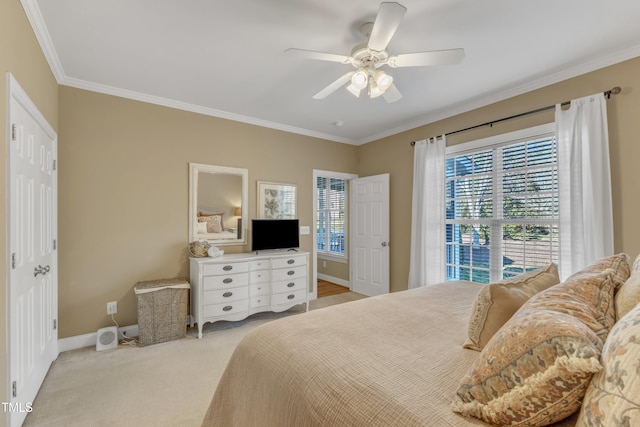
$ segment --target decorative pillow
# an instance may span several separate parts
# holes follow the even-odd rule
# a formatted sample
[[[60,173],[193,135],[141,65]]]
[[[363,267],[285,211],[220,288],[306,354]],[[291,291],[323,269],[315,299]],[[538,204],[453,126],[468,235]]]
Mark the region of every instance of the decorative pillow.
[[[638,304],[640,303],[640,255],[637,256],[633,265],[630,277],[626,281],[617,292],[615,300],[616,308],[616,319],[618,320],[622,318]]]
[[[207,222],[198,222],[197,225],[197,233],[202,234],[206,234],[207,232]]]
[[[588,385],[594,373],[602,368],[599,362],[600,352],[610,327],[611,313],[615,313],[613,297],[620,280],[610,268],[600,273],[583,274],[579,277],[544,290],[530,298],[493,337],[482,351],[472,368],[463,379],[452,403],[452,409],[456,412],[498,425],[531,426],[543,426],[562,420],[579,409]]]
[[[603,370],[594,375],[593,379],[587,390],[576,427],[627,426],[634,426],[640,418],[640,304],[636,306],[616,324],[609,335],[603,349],[601,359]]]
[[[480,290],[472,308],[468,326],[468,337],[464,344],[464,348],[481,351],[490,339],[513,315],[527,300],[537,293],[560,282],[556,265],[552,263],[547,266],[519,276],[484,286]]]
[[[207,233],[219,233],[223,231],[223,225],[222,227],[223,221],[223,214],[222,213],[218,214],[210,214],[202,215],[198,217],[198,223],[207,223]]]
[[[620,281],[622,283],[628,279],[630,275],[630,259],[628,255],[624,253],[619,254],[603,258],[596,261],[570,276],[567,280],[571,280],[579,277],[582,275],[588,275],[597,272],[601,272],[607,269],[612,269]]]

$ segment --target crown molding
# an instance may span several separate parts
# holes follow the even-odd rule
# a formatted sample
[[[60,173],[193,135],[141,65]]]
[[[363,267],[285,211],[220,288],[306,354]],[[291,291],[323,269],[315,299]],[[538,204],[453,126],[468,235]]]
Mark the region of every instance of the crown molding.
[[[28,20],[35,34],[37,40],[56,80],[59,84],[64,78],[65,74],[55,48],[49,35],[46,25],[42,16],[36,0],[21,0],[21,3],[26,14]]]
[[[426,125],[460,114],[464,113],[535,90],[572,78],[634,58],[640,56],[640,45],[629,47],[612,53],[548,75],[535,80],[482,97],[473,99],[453,107],[437,111],[423,118],[366,138],[354,141],[354,145],[361,145]],[[603,88],[604,91],[611,88]]]
[[[90,91],[124,98],[172,108],[220,118],[244,123],[301,135],[348,144],[354,144],[353,140],[319,132],[246,116],[175,100],[106,85],[95,83],[73,78],[66,77],[59,83],[62,85]]]
[[[68,77],[66,76],[41,14],[36,0],[20,0],[47,61],[58,84],[139,101],[220,118],[301,135],[358,146],[416,128],[501,101],[605,67],[640,56],[640,45],[629,47],[582,63],[517,86],[493,93],[489,95],[469,100],[455,106],[436,111],[424,117],[361,139],[351,139],[246,116],[165,98]]]

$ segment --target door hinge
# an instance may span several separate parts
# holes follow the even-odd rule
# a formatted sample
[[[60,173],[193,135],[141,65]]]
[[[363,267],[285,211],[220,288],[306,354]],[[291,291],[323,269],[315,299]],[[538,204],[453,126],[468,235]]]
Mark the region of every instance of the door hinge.
[[[15,398],[17,397],[17,383],[18,382],[14,381],[12,383],[12,397]]]
[[[57,248],[57,241],[55,238],[53,241],[53,250],[56,250]]]
[[[14,269],[16,268],[17,260],[17,255],[16,253],[12,253],[11,257],[11,261],[12,269]]]
[[[14,141],[16,140],[17,134],[17,128],[16,124],[12,124],[11,129],[11,140]]]
[[[57,319],[53,319],[53,330],[56,330],[57,328]]]
[[[56,171],[57,165],[57,160],[53,160],[53,170]]]

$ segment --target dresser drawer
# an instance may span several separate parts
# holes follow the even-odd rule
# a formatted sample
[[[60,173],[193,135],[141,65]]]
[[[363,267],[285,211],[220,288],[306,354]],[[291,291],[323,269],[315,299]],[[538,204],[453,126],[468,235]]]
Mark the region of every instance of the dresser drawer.
[[[285,304],[306,302],[306,290],[299,290],[297,291],[278,294],[271,295],[271,305],[278,305]]]
[[[248,300],[245,299],[241,301],[237,301],[220,304],[208,305],[203,306],[203,313],[204,317],[209,317],[222,316],[236,313],[246,311],[248,310]]]
[[[249,266],[250,271],[262,270],[269,269],[271,268],[271,264],[270,260],[266,259],[263,259],[259,260],[254,260],[250,261],[250,268]]]
[[[275,270],[273,270],[272,275],[272,281],[281,281],[294,279],[304,277],[306,277],[307,273],[307,266],[298,266],[296,267],[286,268]]]
[[[256,296],[251,298],[250,301],[250,308],[255,308],[264,307],[268,306],[270,302],[270,298],[269,295],[259,295],[261,296]]]
[[[227,263],[203,264],[203,275],[206,276],[213,275],[228,274],[243,273],[249,271],[249,261],[243,262]]]
[[[293,266],[306,265],[307,263],[307,256],[303,255],[297,255],[299,256],[292,255],[291,257],[273,258],[271,261],[272,268],[276,269],[278,268],[295,267]]]
[[[236,301],[248,298],[248,287],[246,286],[241,287],[226,289],[206,291],[204,293],[203,300],[203,304],[216,304],[225,303],[229,301]]]
[[[305,289],[305,286],[307,286],[307,282],[306,277],[284,281],[275,282],[271,284],[272,292],[274,294],[295,291]]]
[[[269,282],[271,278],[271,271],[267,270],[262,270],[258,271],[252,271],[249,273],[250,277],[250,283],[254,284],[255,283],[260,283]]]
[[[232,274],[216,276],[205,276],[203,280],[203,288],[205,291],[209,290],[230,288],[237,287],[246,286],[249,280],[248,273],[242,274]]]
[[[249,291],[251,296],[266,295],[270,294],[270,290],[271,288],[269,284],[267,283],[260,283],[258,284],[251,284],[249,287]]]

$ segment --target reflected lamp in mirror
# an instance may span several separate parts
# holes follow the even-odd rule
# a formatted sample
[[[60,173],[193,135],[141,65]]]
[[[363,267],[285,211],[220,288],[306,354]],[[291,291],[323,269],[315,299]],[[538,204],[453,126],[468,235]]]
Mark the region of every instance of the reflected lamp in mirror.
[[[189,242],[198,241],[206,241],[214,245],[243,245],[247,243],[245,229],[247,221],[242,212],[247,212],[241,206],[247,206],[248,190],[248,170],[246,169],[193,163],[189,163]]]

